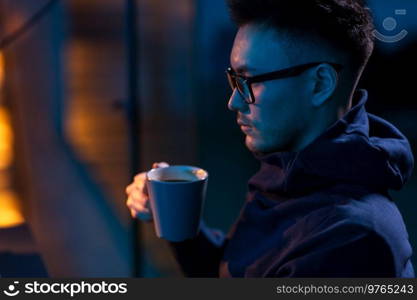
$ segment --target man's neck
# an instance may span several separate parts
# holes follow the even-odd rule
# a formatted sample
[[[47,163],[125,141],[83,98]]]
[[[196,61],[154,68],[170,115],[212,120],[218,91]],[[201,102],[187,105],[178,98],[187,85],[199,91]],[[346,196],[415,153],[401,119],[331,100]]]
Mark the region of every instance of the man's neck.
[[[300,133],[301,138],[294,144],[293,151],[298,152],[302,150],[317,139],[321,135],[330,127],[339,120],[344,117],[350,108],[341,106],[335,109],[328,107],[322,109],[310,123],[310,125],[305,129],[303,133]]]

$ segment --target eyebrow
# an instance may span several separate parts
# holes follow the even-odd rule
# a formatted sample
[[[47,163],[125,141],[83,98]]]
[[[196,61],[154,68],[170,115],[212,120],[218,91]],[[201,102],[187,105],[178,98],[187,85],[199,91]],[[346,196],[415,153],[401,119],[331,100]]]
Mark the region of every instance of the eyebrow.
[[[232,66],[232,68],[235,72],[239,74],[239,73],[243,73],[248,72],[255,71],[256,69],[252,67],[246,65],[242,65],[235,69]]]

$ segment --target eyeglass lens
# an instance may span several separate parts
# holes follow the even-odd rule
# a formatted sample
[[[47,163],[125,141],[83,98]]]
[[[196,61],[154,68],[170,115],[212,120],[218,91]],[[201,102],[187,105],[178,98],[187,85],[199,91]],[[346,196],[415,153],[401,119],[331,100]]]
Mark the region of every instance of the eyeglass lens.
[[[244,79],[236,76],[229,75],[229,83],[233,91],[236,88],[240,94],[246,101],[250,101],[250,93],[249,88]]]

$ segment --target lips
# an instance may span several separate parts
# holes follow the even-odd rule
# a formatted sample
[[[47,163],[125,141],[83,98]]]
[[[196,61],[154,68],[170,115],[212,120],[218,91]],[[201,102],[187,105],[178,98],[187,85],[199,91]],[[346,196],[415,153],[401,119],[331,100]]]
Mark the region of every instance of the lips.
[[[248,134],[250,133],[252,128],[248,126],[243,125],[239,127],[241,128],[241,130],[243,133]]]
[[[240,120],[237,121],[239,122],[237,122],[240,127],[242,131],[243,132],[247,134],[250,132],[252,127],[247,123],[249,122],[244,122]]]

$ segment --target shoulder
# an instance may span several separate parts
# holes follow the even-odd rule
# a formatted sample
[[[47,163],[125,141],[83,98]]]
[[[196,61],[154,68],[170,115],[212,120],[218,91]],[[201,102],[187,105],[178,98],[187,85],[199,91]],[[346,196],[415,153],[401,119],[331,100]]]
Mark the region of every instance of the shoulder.
[[[299,264],[297,268],[304,268],[303,262],[324,261],[320,269],[330,273],[338,271],[330,268],[329,264],[336,264],[338,270],[345,270],[347,275],[351,272],[362,275],[395,276],[396,265],[401,266],[411,255],[411,249],[403,220],[395,204],[386,195],[369,193],[350,197],[337,195],[331,195],[334,201],[328,201],[329,205],[310,212],[297,220],[287,231],[289,237],[286,249],[289,258],[296,259]]]
[[[309,236],[302,240],[292,244],[273,271],[274,276],[279,277],[396,277],[396,269],[392,253],[385,240],[375,233],[364,228],[357,227],[350,230],[342,226],[339,228],[313,236]]]
[[[332,228],[340,230],[356,228],[361,231],[368,231],[389,239],[395,236],[402,236],[408,238],[403,219],[395,203],[386,195],[379,193],[335,193],[322,196],[332,198],[328,205],[316,210],[312,211],[298,219],[294,226],[299,230],[306,230],[312,233]]]
[[[374,240],[377,238],[387,251],[406,253],[410,252],[407,232],[402,218],[395,204],[389,198],[382,194],[374,193],[366,193],[368,194],[346,196],[338,194],[328,195],[323,195],[323,197],[332,197],[331,201],[327,201],[327,205],[311,211],[301,216],[288,228],[287,233],[291,240],[295,241],[295,244],[310,240],[325,240],[326,243],[340,244],[356,240],[365,236],[370,240]]]
[[[286,276],[295,277],[396,277],[396,271],[394,253],[388,239],[383,236],[378,228],[379,221],[375,211],[378,207],[374,207],[373,200],[346,198],[341,201],[336,201],[332,204],[309,213],[295,222],[287,233],[289,238],[279,265],[274,274],[279,277]],[[382,196],[375,196],[380,201],[389,201]]]

